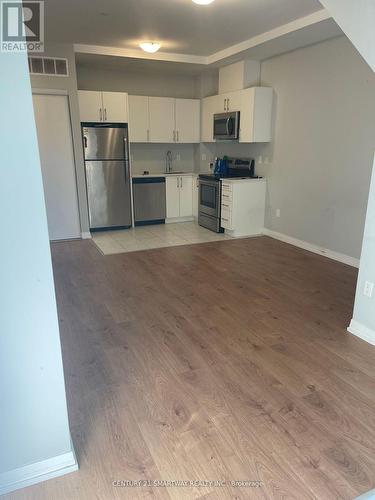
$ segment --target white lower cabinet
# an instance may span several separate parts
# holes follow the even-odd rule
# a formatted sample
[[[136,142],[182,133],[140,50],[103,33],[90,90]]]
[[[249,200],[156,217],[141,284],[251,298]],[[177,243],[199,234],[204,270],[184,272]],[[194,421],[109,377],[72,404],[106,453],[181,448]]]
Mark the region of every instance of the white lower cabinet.
[[[194,176],[193,179],[193,215],[195,219],[198,219],[199,205],[199,180],[198,176]]]
[[[166,192],[167,222],[193,220],[193,181],[195,177],[190,175],[172,176],[166,176]]]
[[[266,179],[227,179],[222,182],[221,207],[221,226],[225,229],[225,233],[233,237],[253,236],[262,234],[264,227],[265,213],[266,183]]]

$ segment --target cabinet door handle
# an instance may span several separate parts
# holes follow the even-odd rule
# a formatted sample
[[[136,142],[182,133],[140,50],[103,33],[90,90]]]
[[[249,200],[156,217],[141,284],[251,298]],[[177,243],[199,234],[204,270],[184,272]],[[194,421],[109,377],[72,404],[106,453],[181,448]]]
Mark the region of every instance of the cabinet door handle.
[[[147,130],[147,142],[151,141],[150,140],[150,132],[151,131]]]
[[[229,111],[230,105],[230,100],[228,97],[227,102],[227,111]]]
[[[177,142],[179,142],[179,131],[177,130],[176,134],[177,132]]]
[[[226,111],[226,103],[227,99],[225,97],[224,102],[224,111]]]
[[[104,121],[107,121],[107,111],[105,107],[104,110]]]
[[[102,108],[99,109],[100,121],[103,121],[103,117]]]
[[[183,179],[181,176],[180,181],[181,179],[181,183],[180,187],[183,188]]]
[[[179,188],[179,177],[177,177],[177,188]]]

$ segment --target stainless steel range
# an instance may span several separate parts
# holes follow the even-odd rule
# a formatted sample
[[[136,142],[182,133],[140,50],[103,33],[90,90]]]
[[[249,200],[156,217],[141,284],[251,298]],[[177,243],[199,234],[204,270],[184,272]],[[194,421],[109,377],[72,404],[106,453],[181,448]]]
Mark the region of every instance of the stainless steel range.
[[[226,162],[226,173],[199,174],[199,206],[198,221],[199,225],[218,233],[225,232],[221,226],[220,222],[221,218],[221,179],[228,178],[255,178],[255,161],[250,158],[228,158]]]
[[[221,206],[221,183],[220,178],[210,174],[205,175],[201,174],[199,177],[199,205],[198,224],[217,233],[224,232],[220,225]]]

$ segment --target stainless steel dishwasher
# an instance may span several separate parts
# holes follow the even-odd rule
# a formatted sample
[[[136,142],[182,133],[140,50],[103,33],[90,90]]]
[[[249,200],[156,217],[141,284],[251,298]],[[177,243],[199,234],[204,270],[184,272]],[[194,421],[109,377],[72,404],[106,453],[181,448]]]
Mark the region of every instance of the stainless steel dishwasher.
[[[133,189],[134,211],[135,226],[151,224],[162,224],[165,222],[166,214],[166,198],[165,177],[145,177],[133,178]]]

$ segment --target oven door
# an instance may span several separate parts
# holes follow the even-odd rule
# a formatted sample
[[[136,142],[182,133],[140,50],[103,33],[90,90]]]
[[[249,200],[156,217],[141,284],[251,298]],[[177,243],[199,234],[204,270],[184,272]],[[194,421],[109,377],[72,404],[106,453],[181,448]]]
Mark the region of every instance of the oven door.
[[[240,112],[232,112],[228,113],[216,114],[214,116],[214,139],[219,140],[237,140],[239,137],[239,120]]]
[[[220,217],[220,188],[221,184],[219,180],[211,180],[199,179],[199,212],[202,214],[218,218]]]

